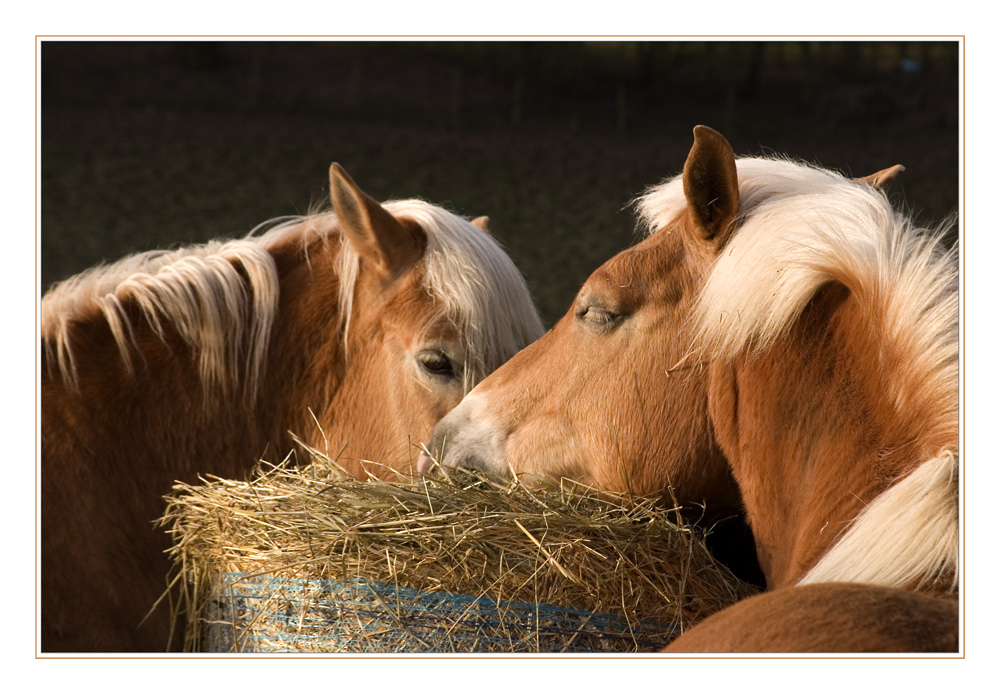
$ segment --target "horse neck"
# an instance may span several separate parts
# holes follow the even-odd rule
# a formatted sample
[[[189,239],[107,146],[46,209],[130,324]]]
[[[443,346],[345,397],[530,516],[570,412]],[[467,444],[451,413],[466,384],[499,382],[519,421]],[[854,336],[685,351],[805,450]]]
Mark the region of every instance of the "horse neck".
[[[267,367],[262,377],[253,409],[258,429],[266,434],[268,445],[267,458],[275,462],[298,448],[295,439],[319,448],[324,436],[338,438],[337,422],[345,418],[324,418],[329,404],[337,398],[345,379],[346,367],[344,337],[345,323],[340,314],[341,269],[339,264],[340,238],[333,236],[313,239],[304,250],[299,242],[284,243],[270,249],[277,268],[281,288],[276,317],[268,347]],[[307,455],[298,462],[309,461]]]
[[[395,399],[390,393],[398,386],[399,376],[386,366],[380,344],[383,339],[378,291],[372,288],[382,280],[366,273],[363,262],[355,275],[345,278],[339,237],[311,243],[307,261],[301,251],[273,252],[282,280],[282,295],[270,348],[269,370],[256,410],[279,456],[292,449],[301,455],[298,462],[308,462],[311,454],[297,445],[296,440],[332,459],[350,474],[387,476],[377,461],[398,462],[402,453],[387,442],[406,442],[407,431],[400,424],[414,414],[389,411]],[[349,321],[342,317],[341,282],[351,283],[345,289],[352,293]]]
[[[899,540],[916,531],[897,511],[889,514],[892,528],[872,531],[869,540],[861,536],[863,515],[877,500],[894,501],[901,491],[889,492],[898,483],[927,461],[948,468],[951,462],[937,463],[957,440],[957,417],[934,396],[921,393],[921,374],[907,373],[913,363],[888,344],[870,344],[878,332],[842,285],[829,285],[818,293],[791,329],[761,356],[738,358],[730,367],[714,367],[713,418],[742,492],[768,586],[774,588],[798,583],[853,532],[853,548],[837,555],[838,570],[826,575],[831,580],[869,580],[887,572],[876,565],[899,553],[886,551],[884,557],[875,556],[877,531]],[[937,542],[948,542],[949,482],[938,478],[928,484],[940,497],[933,513]],[[846,568],[862,559],[867,554],[868,568]],[[918,546],[907,551],[922,552]]]

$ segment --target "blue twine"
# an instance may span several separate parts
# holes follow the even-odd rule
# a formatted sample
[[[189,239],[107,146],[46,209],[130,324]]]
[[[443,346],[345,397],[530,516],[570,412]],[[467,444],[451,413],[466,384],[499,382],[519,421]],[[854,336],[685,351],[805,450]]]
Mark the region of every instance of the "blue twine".
[[[659,650],[680,632],[676,625],[647,620],[632,622],[619,615],[552,605],[520,602],[434,591],[419,591],[403,586],[360,578],[350,582],[226,573],[221,596],[214,598],[212,613],[208,621],[207,645],[210,651],[289,651],[318,650],[356,652],[571,652]]]

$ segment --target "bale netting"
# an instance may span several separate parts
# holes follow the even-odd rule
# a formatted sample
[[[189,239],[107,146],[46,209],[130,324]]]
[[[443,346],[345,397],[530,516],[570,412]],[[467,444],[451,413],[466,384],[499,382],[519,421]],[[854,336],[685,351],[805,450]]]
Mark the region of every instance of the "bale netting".
[[[171,551],[182,590],[177,609],[186,612],[185,649],[198,652],[638,652],[658,650],[699,620],[755,592],[711,557],[697,531],[680,523],[678,513],[653,501],[593,494],[572,485],[498,480],[463,472],[402,482],[359,480],[346,475],[332,462],[316,454],[306,467],[262,466],[250,482],[214,478],[199,486],[176,484],[163,522],[175,538]]]

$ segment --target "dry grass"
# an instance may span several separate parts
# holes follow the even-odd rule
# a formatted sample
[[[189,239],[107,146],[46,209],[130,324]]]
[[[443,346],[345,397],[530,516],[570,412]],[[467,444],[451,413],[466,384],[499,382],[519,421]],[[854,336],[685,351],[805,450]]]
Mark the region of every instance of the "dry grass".
[[[493,480],[467,473],[395,483],[349,478],[331,461],[317,454],[307,467],[266,466],[249,483],[218,479],[200,486],[176,485],[163,521],[174,537],[173,553],[183,588],[179,607],[187,612],[186,647],[191,650],[282,651],[467,651],[653,651],[704,617],[754,592],[711,558],[695,531],[682,525],[676,510],[663,508],[652,501],[600,496],[566,486]]]

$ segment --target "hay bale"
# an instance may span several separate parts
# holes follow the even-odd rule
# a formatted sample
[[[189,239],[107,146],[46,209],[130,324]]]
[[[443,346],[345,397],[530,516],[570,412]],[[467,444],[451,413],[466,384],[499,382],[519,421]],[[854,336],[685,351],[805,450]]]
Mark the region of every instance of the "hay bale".
[[[697,532],[679,522],[677,509],[664,509],[654,501],[595,495],[569,485],[526,485],[467,473],[395,483],[350,478],[329,460],[316,454],[307,467],[267,466],[248,482],[217,479],[199,486],[177,484],[162,522],[174,536],[173,554],[181,587],[179,607],[189,615],[185,643],[188,650],[237,651],[403,652],[487,652],[654,651],[704,617],[755,592],[712,559]]]

